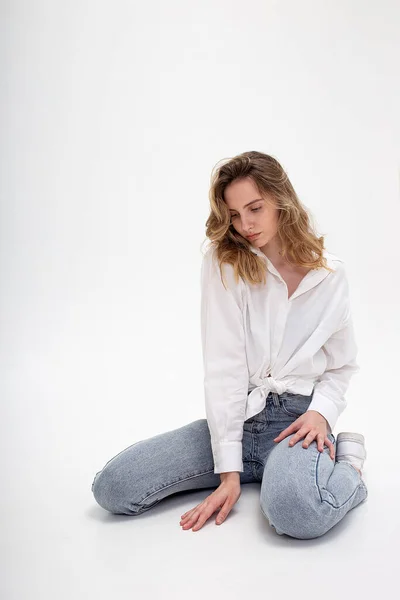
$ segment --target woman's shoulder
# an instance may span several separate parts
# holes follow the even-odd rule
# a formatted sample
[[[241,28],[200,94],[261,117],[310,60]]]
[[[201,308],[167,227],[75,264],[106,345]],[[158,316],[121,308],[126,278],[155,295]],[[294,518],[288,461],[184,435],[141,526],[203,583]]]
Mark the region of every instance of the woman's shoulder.
[[[325,249],[323,252],[323,255],[326,260],[327,264],[327,266],[335,271],[335,272],[342,273],[344,272],[346,267],[344,259],[335,254],[334,254],[330,252]]]
[[[218,265],[218,261],[217,257],[216,248],[214,245],[210,244],[206,249],[202,251],[202,269],[208,268],[208,270],[211,266],[214,270],[217,265]]]
[[[219,288],[223,285],[224,289],[229,289],[235,293],[242,294],[244,285],[242,278],[236,279],[234,265],[224,261],[220,263],[218,256],[216,245],[210,244],[203,253],[201,269],[203,284],[205,281],[209,285],[215,285]]]
[[[349,284],[346,265],[345,261],[340,257],[330,252],[324,251],[324,255],[327,260],[327,265],[334,271],[329,273],[325,283],[329,286],[332,299],[336,298],[338,293],[343,296],[349,295]]]
[[[201,254],[202,252],[202,258],[203,262],[211,259],[216,249],[215,245],[214,245],[210,243],[206,246],[204,250],[202,248]]]
[[[214,244],[210,244],[206,249],[206,250],[202,252],[202,262],[203,266],[212,264],[214,268],[218,267],[219,269],[220,262],[218,259],[217,249]],[[224,269],[226,268],[229,273],[233,273],[234,269],[233,264],[226,262],[222,262],[221,265]]]

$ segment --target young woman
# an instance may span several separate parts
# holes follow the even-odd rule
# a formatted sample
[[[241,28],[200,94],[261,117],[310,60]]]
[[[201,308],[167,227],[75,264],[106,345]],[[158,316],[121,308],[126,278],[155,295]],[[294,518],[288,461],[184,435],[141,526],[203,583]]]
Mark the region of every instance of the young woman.
[[[251,150],[228,160],[215,169],[211,179],[210,206],[206,234],[211,243],[203,257],[201,272],[201,322],[206,418],[197,420],[177,429],[137,442],[114,457],[96,474],[92,487],[95,500],[105,509],[116,514],[140,515],[174,493],[213,487],[212,493],[181,517],[181,528],[198,531],[217,510],[216,524],[224,521],[241,495],[241,483],[261,482],[260,509],[277,533],[301,539],[320,537],[369,495],[361,474],[366,454],[363,434],[342,431],[336,439],[332,431],[347,402],[344,397],[352,375],[359,370],[350,305],[349,288],[343,261],[325,250],[323,238],[315,234],[307,211],[298,198],[283,168],[274,157]]]

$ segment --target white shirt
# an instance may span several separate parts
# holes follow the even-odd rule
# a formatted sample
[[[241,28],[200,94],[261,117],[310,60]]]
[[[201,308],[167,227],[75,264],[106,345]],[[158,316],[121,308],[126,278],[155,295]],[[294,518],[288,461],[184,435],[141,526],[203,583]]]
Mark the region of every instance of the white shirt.
[[[214,247],[210,245],[203,257],[201,269],[201,327],[206,417],[210,431],[215,473],[235,471],[243,471],[242,450],[243,425],[245,420],[263,410],[269,391],[280,393],[289,392],[310,396],[314,388],[314,395],[308,409],[317,411],[327,419],[332,431],[339,416],[348,404],[344,396],[353,374],[360,370],[356,360],[357,350],[352,323],[348,283],[343,260],[325,251],[326,262],[335,272],[320,268],[309,271],[289,299],[286,282],[261,250],[252,245],[251,250],[264,259],[268,268],[265,284],[252,285],[242,279],[236,284],[232,265],[223,263],[223,271],[227,289],[223,286]]]

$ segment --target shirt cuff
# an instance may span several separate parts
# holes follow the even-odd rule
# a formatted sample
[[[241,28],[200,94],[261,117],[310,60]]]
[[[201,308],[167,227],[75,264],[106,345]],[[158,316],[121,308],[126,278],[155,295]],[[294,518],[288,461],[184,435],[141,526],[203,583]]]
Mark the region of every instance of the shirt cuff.
[[[242,443],[233,441],[231,442],[221,442],[217,444],[212,443],[212,447],[214,460],[214,473],[235,472],[233,471],[244,472],[242,457]]]
[[[306,412],[312,410],[319,412],[327,421],[332,433],[338,419],[339,415],[338,409],[334,403],[329,399],[322,395],[315,393],[310,404],[308,407]]]

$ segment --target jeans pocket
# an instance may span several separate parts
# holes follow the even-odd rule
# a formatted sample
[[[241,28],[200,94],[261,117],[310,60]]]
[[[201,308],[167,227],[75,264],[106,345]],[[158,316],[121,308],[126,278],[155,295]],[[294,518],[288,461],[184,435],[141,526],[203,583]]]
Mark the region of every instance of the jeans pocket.
[[[291,417],[297,418],[306,412],[312,400],[312,396],[307,396],[299,394],[284,393],[280,396],[281,402],[281,406],[284,413]]]

